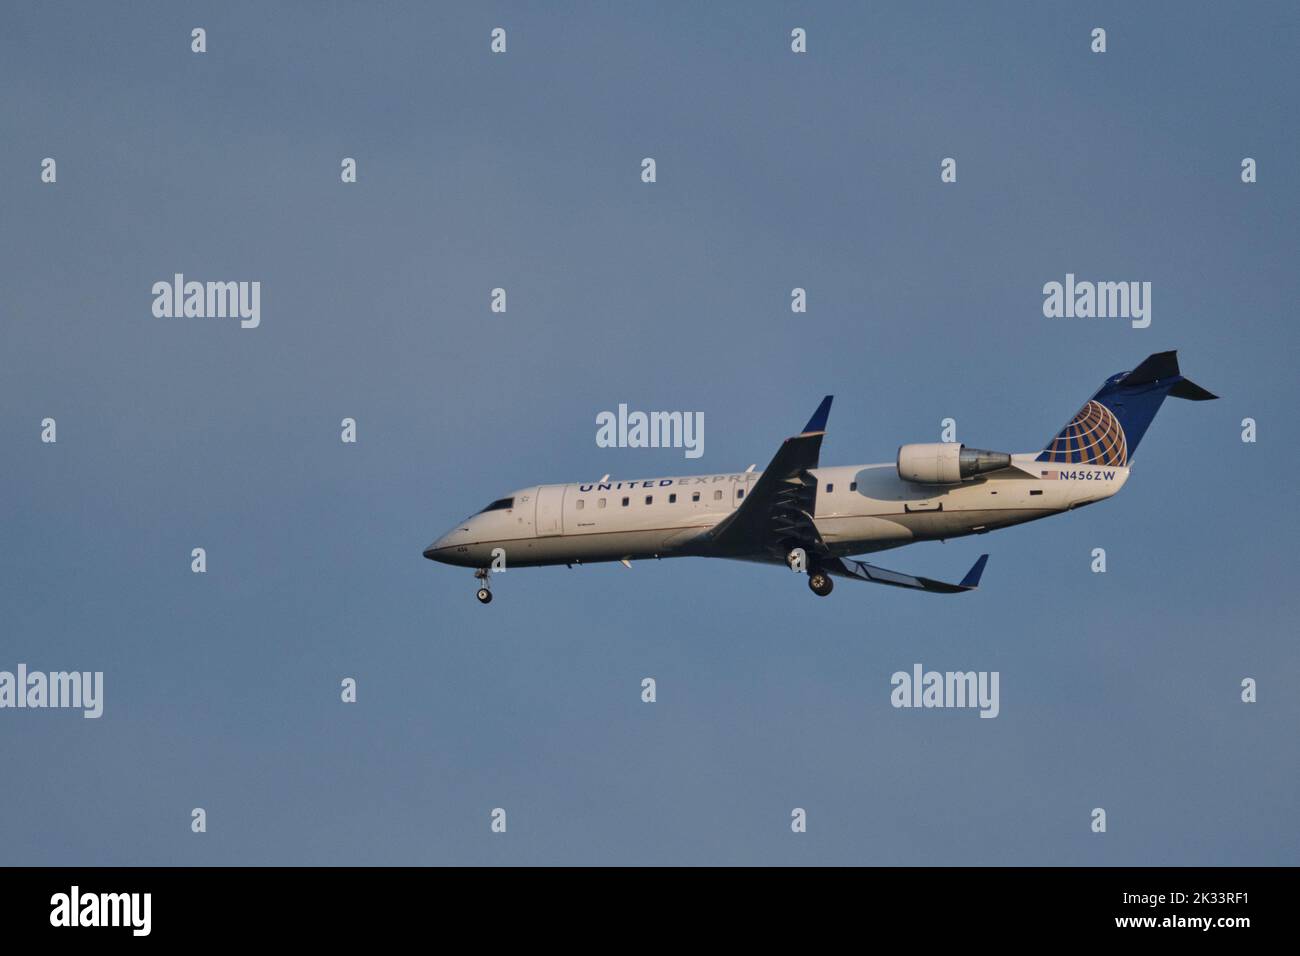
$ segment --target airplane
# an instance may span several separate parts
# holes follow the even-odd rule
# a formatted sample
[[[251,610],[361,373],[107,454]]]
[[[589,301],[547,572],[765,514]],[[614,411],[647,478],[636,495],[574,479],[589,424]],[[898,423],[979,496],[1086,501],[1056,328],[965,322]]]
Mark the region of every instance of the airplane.
[[[475,569],[480,603],[491,602],[490,573],[496,568],[566,565],[690,556],[732,559],[781,565],[807,574],[810,589],[820,597],[831,594],[834,577],[937,593],[961,593],[977,589],[989,555],[983,554],[957,584],[887,570],[850,557],[924,541],[980,534],[1069,511],[1112,497],[1126,483],[1137,446],[1167,395],[1196,402],[1218,398],[1181,375],[1175,350],[1151,355],[1132,370],[1112,375],[1041,451],[1017,454],[970,448],[955,442],[902,445],[893,463],[821,467],[819,459],[833,397],[826,396],[801,432],[785,440],[765,470],[643,480],[536,485],[512,491],[461,522],[422,551],[426,559]]]

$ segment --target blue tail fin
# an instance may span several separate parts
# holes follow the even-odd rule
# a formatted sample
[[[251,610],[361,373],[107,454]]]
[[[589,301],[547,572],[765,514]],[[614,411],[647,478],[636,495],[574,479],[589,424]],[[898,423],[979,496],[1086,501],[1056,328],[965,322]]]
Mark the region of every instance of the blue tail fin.
[[[1197,401],[1214,399],[1218,397],[1183,377],[1179,371],[1176,350],[1151,355],[1132,371],[1115,375],[1106,380],[1102,387],[1052,440],[1035,460],[1043,462],[1080,463],[1120,466],[1129,465],[1140,441],[1167,396]]]

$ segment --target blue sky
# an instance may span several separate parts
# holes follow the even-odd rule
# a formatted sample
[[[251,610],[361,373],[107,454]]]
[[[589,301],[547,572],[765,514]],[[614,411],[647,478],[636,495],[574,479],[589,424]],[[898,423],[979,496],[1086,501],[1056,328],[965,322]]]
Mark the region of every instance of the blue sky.
[[[5,447],[0,668],[104,670],[105,715],[95,722],[66,711],[0,711],[0,862],[20,864],[766,864],[1296,864],[1297,686],[1294,471],[1297,396],[1294,4],[1132,4],[630,5],[161,4],[11,6],[0,31],[3,314],[0,324],[0,435]],[[1126,490],[1106,504],[1018,529],[876,556],[888,568],[952,579],[989,551],[982,590],[951,598],[843,583],[824,601],[784,570],[696,560],[507,572],[481,608],[468,571],[429,564],[419,551],[459,517],[524,484],[759,468],[827,393],[836,393],[823,463],[888,462],[900,443],[935,440],[946,416],[971,446],[1018,451],[1040,448],[1107,376],[1169,347],[1218,403],[1168,402],[1144,439]],[[1001,715],[892,709],[889,676],[913,665],[1001,672]],[[197,279],[262,281],[262,326],[152,317],[150,286],[178,272]],[[1043,318],[1041,286],[1065,277],[1152,282],[1152,324]],[[595,414],[618,407],[703,411],[706,453],[597,447]],[[487,52],[494,26],[508,29],[508,54]],[[359,182],[339,183],[341,157],[358,159]],[[1259,703],[1240,703],[1241,678],[1259,680]],[[359,443],[339,443],[342,417],[358,420]],[[509,832],[489,833],[491,808],[507,808]],[[788,50],[793,26],[808,29],[808,54]],[[939,183],[939,160],[957,158],[958,182]],[[487,310],[495,286],[509,290],[506,315]],[[190,808],[207,809],[208,833],[190,833]],[[789,312],[794,286],[808,289],[808,314]],[[208,549],[208,574],[189,572],[194,546]],[[640,703],[642,677],[658,679],[658,703]],[[207,28],[208,53],[190,53],[192,27]],[[1094,26],[1108,29],[1108,52],[1088,52]],[[1108,833],[1090,833],[1090,810],[1107,808]],[[808,833],[790,833],[791,808],[808,810]],[[658,183],[639,182],[642,157],[657,159]],[[58,183],[38,181],[44,156],[58,160]],[[45,416],[58,419],[58,444],[38,440]],[[359,681],[356,705],[338,701],[345,676]],[[1244,156],[1259,161],[1258,183],[1239,181]],[[1260,423],[1257,444],[1239,440],[1245,416]],[[1089,572],[1094,547],[1107,549],[1108,573]]]

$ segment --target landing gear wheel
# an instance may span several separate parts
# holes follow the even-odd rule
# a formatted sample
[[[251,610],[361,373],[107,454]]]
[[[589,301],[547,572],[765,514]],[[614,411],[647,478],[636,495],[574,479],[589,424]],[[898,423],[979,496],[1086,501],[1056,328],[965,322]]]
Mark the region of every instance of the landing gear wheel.
[[[476,596],[479,602],[486,605],[492,601],[492,594],[490,588],[490,568],[480,568],[475,570],[474,574],[475,578],[481,582],[481,586],[477,591]]]
[[[820,597],[824,597],[829,595],[833,589],[833,581],[829,575],[822,571],[814,571],[809,574],[809,586],[812,591]]]

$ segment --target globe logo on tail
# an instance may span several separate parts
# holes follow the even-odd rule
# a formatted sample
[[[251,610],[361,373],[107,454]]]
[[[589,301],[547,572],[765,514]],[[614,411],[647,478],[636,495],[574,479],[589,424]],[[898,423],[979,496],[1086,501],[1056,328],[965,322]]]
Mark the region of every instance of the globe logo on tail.
[[[1124,431],[1113,412],[1097,401],[1091,399],[1063,429],[1036,460],[1046,461],[1114,466],[1125,466],[1127,462],[1127,449]]]

